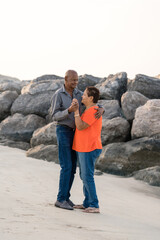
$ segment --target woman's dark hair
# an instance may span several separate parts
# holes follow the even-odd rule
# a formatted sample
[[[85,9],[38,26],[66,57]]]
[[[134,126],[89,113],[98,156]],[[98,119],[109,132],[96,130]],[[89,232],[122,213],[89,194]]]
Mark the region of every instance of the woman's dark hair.
[[[93,102],[96,103],[98,102],[100,94],[99,89],[97,89],[97,88],[93,86],[90,86],[86,88],[88,96],[91,97],[89,96],[93,96]]]

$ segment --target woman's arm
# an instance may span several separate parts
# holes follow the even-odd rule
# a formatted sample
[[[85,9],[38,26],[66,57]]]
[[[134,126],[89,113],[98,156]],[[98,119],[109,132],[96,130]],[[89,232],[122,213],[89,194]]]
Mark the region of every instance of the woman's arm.
[[[74,114],[75,118],[75,123],[78,130],[83,130],[89,127],[89,126],[86,122],[82,121],[79,113],[79,109],[77,109]]]
[[[72,104],[75,105],[76,105],[76,110],[74,111],[75,123],[76,126],[78,130],[83,130],[89,127],[89,126],[86,122],[82,121],[80,116],[79,109],[79,105],[77,99],[73,99]]]

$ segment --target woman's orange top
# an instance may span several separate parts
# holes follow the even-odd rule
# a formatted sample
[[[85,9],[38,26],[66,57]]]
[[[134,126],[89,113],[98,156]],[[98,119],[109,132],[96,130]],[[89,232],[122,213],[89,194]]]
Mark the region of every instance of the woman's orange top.
[[[83,113],[81,117],[82,121],[86,122],[89,126],[89,127],[83,130],[78,130],[77,127],[75,132],[72,149],[77,151],[80,152],[88,152],[92,151],[96,149],[102,149],[101,137],[102,121],[102,116],[98,119],[96,119],[94,114],[95,114],[97,110],[93,108],[95,108],[95,106],[92,106]]]

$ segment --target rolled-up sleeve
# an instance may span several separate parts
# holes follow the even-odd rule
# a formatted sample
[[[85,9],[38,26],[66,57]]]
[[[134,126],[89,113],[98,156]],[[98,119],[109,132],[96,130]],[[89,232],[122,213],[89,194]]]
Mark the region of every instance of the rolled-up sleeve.
[[[62,102],[61,97],[59,93],[55,93],[53,96],[51,104],[51,115],[53,120],[56,121],[62,120],[66,118],[67,116],[68,118],[69,112],[68,114],[68,109],[66,109],[62,111],[61,108],[61,104]]]

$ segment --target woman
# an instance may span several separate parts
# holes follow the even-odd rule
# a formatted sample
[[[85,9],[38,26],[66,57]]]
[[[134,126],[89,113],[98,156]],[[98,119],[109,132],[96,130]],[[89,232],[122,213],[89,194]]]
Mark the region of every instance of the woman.
[[[86,209],[82,211],[89,213],[99,213],[99,207],[95,184],[94,179],[94,168],[96,160],[102,152],[101,136],[102,122],[102,116],[98,119],[95,118],[96,109],[95,108],[99,98],[99,90],[96,88],[91,86],[86,88],[82,97],[82,102],[87,108],[80,118],[79,110],[78,106],[74,114],[75,118],[76,130],[74,138],[73,143],[72,149],[77,151],[79,161],[80,169],[80,176],[83,182],[83,190],[85,198],[82,205],[75,205],[75,208]],[[77,100],[73,98],[73,104],[77,104]]]

